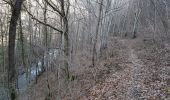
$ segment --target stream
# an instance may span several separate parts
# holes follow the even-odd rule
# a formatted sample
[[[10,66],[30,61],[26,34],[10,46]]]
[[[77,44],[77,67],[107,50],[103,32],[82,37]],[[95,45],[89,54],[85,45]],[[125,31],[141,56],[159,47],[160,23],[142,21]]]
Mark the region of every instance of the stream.
[[[29,85],[33,84],[33,82],[35,82],[37,76],[39,76],[42,72],[42,60],[39,60],[37,64],[33,63],[35,64],[31,64],[29,71],[28,69],[29,74],[27,79],[27,73],[25,72],[20,73],[17,78],[17,89],[19,93],[20,94],[21,94],[26,91]],[[46,63],[55,59],[56,59],[59,54],[59,49],[52,49],[48,50],[49,51],[45,54],[48,54],[44,56],[45,60],[44,58],[44,63],[46,66]],[[0,100],[8,100],[8,90],[7,88],[0,85]]]
[[[27,71],[31,74],[29,74],[27,79],[27,75],[26,72],[23,73],[19,75],[18,74],[17,87],[19,91],[24,91],[28,88],[27,87],[30,83],[30,82],[35,80],[37,76],[41,74],[42,70],[42,63],[40,60],[37,65],[39,66],[36,66],[36,64],[33,64],[30,69],[30,70]]]

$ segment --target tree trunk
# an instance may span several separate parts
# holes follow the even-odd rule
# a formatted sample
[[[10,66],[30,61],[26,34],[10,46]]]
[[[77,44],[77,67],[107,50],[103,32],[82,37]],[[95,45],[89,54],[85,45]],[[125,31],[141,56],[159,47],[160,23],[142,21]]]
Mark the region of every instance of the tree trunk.
[[[48,49],[48,44],[47,46],[48,41],[47,30],[47,26],[45,25],[43,25],[43,29],[44,35],[43,33],[44,37],[44,46],[45,48],[43,52],[43,60],[44,58],[43,62],[44,62],[42,66],[42,70],[45,71],[45,66],[47,67],[48,61],[47,62],[48,53],[47,55]],[[47,21],[47,5],[45,1],[44,4],[44,13],[43,11],[44,18],[44,22],[46,25]],[[46,59],[45,57],[46,55]],[[47,65],[45,65],[45,64],[46,64]]]
[[[64,58],[64,67],[66,68],[64,68],[67,80],[68,78],[69,80],[70,75],[69,74],[69,66],[68,62],[69,58],[69,45],[70,47],[69,43],[68,28],[68,22],[67,15],[65,11],[65,6],[64,8],[65,4],[63,0],[61,0],[61,9],[62,15],[63,25],[63,29],[62,38],[63,36],[62,41],[63,45],[64,55],[63,54]]]
[[[68,22],[67,18],[63,18],[64,25],[63,34],[64,40],[63,38],[64,48],[64,59],[65,73],[67,78],[69,78],[70,77],[69,72],[69,66],[68,62],[69,58],[69,43],[68,30]]]
[[[101,20],[102,8],[103,4],[103,0],[100,0],[99,11],[99,15],[97,20],[97,24],[95,34],[96,34],[95,37],[94,41],[93,50],[92,63],[92,67],[96,66],[95,65],[95,62],[97,58],[97,52],[96,47],[98,39],[99,29],[100,24]]]
[[[10,84],[8,84],[10,95],[11,100],[16,100],[16,91],[15,93],[16,87],[16,77],[15,62],[15,45],[16,31],[17,21],[19,17],[21,9],[21,7],[23,0],[16,0],[15,3],[15,5],[14,6],[11,5],[12,8],[13,6],[12,11],[12,14],[10,22],[9,32],[9,36],[8,51],[8,65],[9,63],[8,68],[8,83]]]
[[[24,68],[26,68],[26,64],[25,55],[24,42],[24,37],[22,27],[22,20],[20,15],[19,26],[20,32],[19,30],[20,34],[20,39],[21,47],[21,51],[22,61]]]
[[[3,27],[3,23],[0,18],[0,22],[1,32],[1,36],[2,50],[2,56],[3,60],[2,67],[2,71],[5,72],[5,54],[4,41],[4,34]]]
[[[135,20],[133,28],[133,39],[137,38],[136,37],[136,32],[138,31],[136,31],[138,23],[139,18],[141,11],[141,9],[137,9],[139,10],[135,13]]]

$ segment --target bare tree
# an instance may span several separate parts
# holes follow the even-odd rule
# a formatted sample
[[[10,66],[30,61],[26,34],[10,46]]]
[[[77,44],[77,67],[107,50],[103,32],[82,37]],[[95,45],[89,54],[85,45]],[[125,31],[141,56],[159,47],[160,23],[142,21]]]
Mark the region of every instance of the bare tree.
[[[15,92],[16,86],[16,76],[15,61],[15,44],[16,32],[17,20],[19,19],[21,8],[21,6],[23,2],[23,0],[16,0],[14,3],[14,5],[11,5],[12,10],[11,21],[10,19],[9,35],[8,54],[8,79],[9,86],[10,96],[11,100],[16,100],[16,90]]]
[[[99,28],[101,21],[101,17],[103,4],[103,0],[100,0],[99,7],[99,13],[97,21],[96,29],[95,33],[95,37],[94,41],[93,50],[92,63],[93,68],[95,66],[95,62],[97,58],[97,52],[96,47],[98,40],[98,38],[99,34],[98,36],[99,32]]]

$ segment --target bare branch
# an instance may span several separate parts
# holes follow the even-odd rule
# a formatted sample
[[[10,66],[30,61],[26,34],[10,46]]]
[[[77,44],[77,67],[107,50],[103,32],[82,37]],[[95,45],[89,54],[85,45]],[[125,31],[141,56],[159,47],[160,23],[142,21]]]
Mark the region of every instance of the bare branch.
[[[62,15],[61,11],[58,10],[60,9],[58,9],[51,4],[48,0],[45,0],[46,3],[55,11],[61,16],[63,17],[63,13]]]
[[[49,24],[45,23],[41,21],[33,15],[28,11],[25,5],[24,6],[24,7],[26,11],[31,17],[32,19],[37,21],[38,22],[51,28],[59,32],[60,33],[64,32],[63,31],[57,28],[56,28]]]

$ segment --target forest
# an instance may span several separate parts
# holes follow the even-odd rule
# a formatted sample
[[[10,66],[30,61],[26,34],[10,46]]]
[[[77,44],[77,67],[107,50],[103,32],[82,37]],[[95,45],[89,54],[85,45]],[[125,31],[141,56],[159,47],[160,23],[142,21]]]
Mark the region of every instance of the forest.
[[[170,15],[170,0],[0,0],[0,100],[170,100]]]

